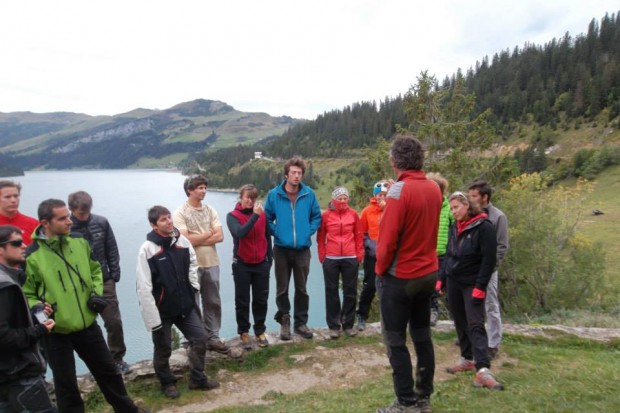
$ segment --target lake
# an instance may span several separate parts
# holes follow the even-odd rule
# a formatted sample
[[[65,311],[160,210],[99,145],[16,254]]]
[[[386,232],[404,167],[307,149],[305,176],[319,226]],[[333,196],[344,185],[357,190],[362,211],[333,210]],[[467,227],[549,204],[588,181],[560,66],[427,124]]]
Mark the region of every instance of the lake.
[[[151,336],[144,326],[138,306],[135,285],[135,272],[138,249],[151,229],[147,219],[147,210],[154,205],[163,205],[172,212],[187,199],[183,189],[184,176],[178,172],[158,170],[96,170],[92,171],[40,171],[26,172],[26,176],[7,178],[22,184],[20,212],[36,218],[38,203],[49,198],[57,198],[66,202],[69,194],[79,190],[87,191],[93,198],[93,213],[105,216],[109,221],[114,231],[120,251],[121,279],[116,286],[121,308],[127,352],[125,360],[129,363],[152,358],[152,345]],[[221,263],[222,329],[220,333],[222,338],[232,338],[237,336],[234,306],[234,286],[231,270],[233,243],[226,225],[226,214],[233,210],[238,194],[208,191],[204,202],[215,208],[223,225],[224,241],[216,246]],[[311,268],[308,284],[310,299],[309,327],[321,327],[325,325],[324,279],[313,239]],[[272,319],[276,311],[275,300],[275,281],[272,268],[267,326],[268,332],[279,331],[279,325]],[[84,365],[78,360],[78,373],[86,372]],[[294,289],[291,281],[291,303]],[[99,319],[99,323],[103,330],[103,322]],[[267,194],[261,194],[262,200]]]

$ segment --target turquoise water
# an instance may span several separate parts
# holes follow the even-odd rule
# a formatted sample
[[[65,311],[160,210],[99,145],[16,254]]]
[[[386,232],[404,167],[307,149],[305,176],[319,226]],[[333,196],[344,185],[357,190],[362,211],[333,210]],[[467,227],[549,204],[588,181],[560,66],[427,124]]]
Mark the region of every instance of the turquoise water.
[[[80,190],[86,190],[93,198],[93,213],[107,217],[115,233],[121,256],[121,279],[117,286],[123,321],[127,353],[125,359],[129,363],[152,358],[152,339],[144,326],[138,306],[135,285],[135,272],[138,249],[151,229],[146,218],[147,210],[154,205],[162,205],[173,211],[187,199],[181,185],[185,178],[181,173],[157,170],[98,170],[94,171],[63,171],[27,172],[24,177],[7,178],[22,183],[20,212],[35,217],[38,204],[43,200],[50,198],[66,200],[70,193]],[[204,202],[216,208],[224,230],[224,241],[217,248],[221,263],[221,296],[223,304],[222,327],[220,334],[223,338],[236,337],[236,325],[234,309],[234,286],[231,273],[232,239],[225,223],[227,213],[233,209],[237,198],[236,194],[216,192],[208,192]],[[324,283],[321,266],[317,259],[316,245],[312,247],[311,273],[308,284],[310,300],[309,327],[320,327],[325,325]],[[272,271],[267,325],[268,331],[276,331],[279,326],[272,318],[276,311],[275,300],[275,282]],[[86,372],[84,364],[78,363],[78,373]],[[261,199],[265,198],[266,194],[261,194]],[[291,285],[291,302],[293,289]],[[104,327],[100,319],[99,324]]]

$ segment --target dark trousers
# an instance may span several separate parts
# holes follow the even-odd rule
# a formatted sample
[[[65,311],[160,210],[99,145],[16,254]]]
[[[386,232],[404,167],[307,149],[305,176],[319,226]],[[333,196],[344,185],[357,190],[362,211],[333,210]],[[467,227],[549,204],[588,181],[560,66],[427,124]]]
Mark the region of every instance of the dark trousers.
[[[204,371],[205,367],[205,361],[207,334],[197,308],[195,308],[188,315],[171,318],[162,317],[162,327],[152,332],[152,339],[154,346],[154,350],[153,367],[162,387],[164,387],[169,384],[175,384],[177,380],[170,368],[169,360],[172,352],[172,325],[176,326],[189,342],[190,346],[189,356],[190,376],[191,381],[198,383],[204,383],[207,379]]]
[[[357,258],[332,259],[326,258],[323,263],[323,269],[325,285],[326,319],[328,328],[333,330],[348,329],[352,329],[355,319],[355,310],[357,299],[357,277],[359,266]],[[342,305],[341,304],[339,293],[339,287],[340,275],[342,275],[343,296]]]
[[[106,344],[100,326],[95,322],[90,326],[78,332],[66,334],[52,333],[43,338],[46,342],[48,359],[53,373],[58,408],[60,412],[84,412],[84,404],[80,394],[76,377],[74,351],[84,362],[96,381],[107,402],[113,407],[114,411],[119,413],[138,412],[137,408],[127,393],[122,376],[118,371]]]
[[[484,323],[485,319],[485,307],[484,302],[478,303],[473,303],[472,294],[473,286],[463,286],[449,279],[447,285],[447,297],[450,311],[452,315],[458,338],[460,348],[461,356],[468,360],[474,360],[477,370],[484,367],[490,368],[490,360],[488,354],[488,339]]]
[[[268,305],[270,269],[271,264],[267,261],[257,264],[232,263],[232,267],[235,289],[235,304],[237,327],[238,334],[249,332],[250,326],[250,300],[254,322],[254,332],[257,336],[264,333],[266,329],[265,323]]]
[[[295,291],[294,298],[294,327],[299,327],[307,324],[308,318],[309,300],[309,296],[306,290],[311,254],[309,249],[297,250],[276,246],[274,249],[275,273],[276,281],[276,303],[278,310],[275,316],[275,320],[281,322],[282,315],[290,314],[291,306],[289,298],[289,287],[292,271],[294,282]]]
[[[26,412],[49,413],[57,413],[57,410],[50,400],[49,396],[44,384],[44,380],[39,376],[35,377],[30,377],[0,384],[0,413],[19,413]]]
[[[111,279],[104,282],[103,289],[103,296],[108,302],[108,303],[101,315],[107,335],[107,344],[114,361],[118,362],[122,361],[126,353],[126,348],[124,340],[124,336],[123,327],[119,304],[116,291],[116,282]]]
[[[365,256],[363,264],[364,275],[362,292],[360,293],[359,306],[357,312],[363,319],[367,319],[374,298],[376,293],[376,276],[375,271],[376,257],[372,256]]]
[[[387,353],[393,372],[393,383],[396,396],[401,404],[410,405],[414,403],[419,396],[429,396],[433,391],[433,383],[435,367],[435,359],[430,326],[430,298],[435,286],[438,273],[434,272],[423,277],[412,279],[401,279],[388,275],[381,277],[377,277],[377,288],[380,302],[383,339],[387,349]],[[411,357],[406,344],[406,335],[407,325],[413,342],[417,361],[415,383],[413,377]]]
[[[433,290],[433,293],[431,297],[431,308],[437,310],[439,309],[439,305],[438,300],[439,296],[437,292]],[[443,255],[439,255],[438,258],[439,268],[439,272],[440,272],[444,264],[445,260],[445,254]]]

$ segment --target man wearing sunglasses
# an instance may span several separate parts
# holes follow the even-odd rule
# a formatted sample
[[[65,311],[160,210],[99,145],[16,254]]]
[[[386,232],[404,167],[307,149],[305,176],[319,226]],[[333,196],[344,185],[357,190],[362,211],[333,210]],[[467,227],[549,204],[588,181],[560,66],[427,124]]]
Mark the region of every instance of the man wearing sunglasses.
[[[41,316],[41,321],[34,326],[27,300],[21,288],[27,276],[19,266],[25,262],[25,246],[20,228],[3,224],[0,228],[0,412],[20,411],[57,412],[49,398],[42,375],[45,371],[45,362],[39,350],[38,341],[54,328],[55,321],[47,317],[52,311],[50,306],[42,307],[47,314]]]

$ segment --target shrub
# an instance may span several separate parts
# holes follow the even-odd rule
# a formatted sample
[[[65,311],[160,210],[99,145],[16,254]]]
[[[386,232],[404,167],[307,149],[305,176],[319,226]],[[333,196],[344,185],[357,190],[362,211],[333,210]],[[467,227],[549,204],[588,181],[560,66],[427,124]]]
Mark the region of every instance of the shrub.
[[[580,205],[592,188],[592,184],[580,179],[575,186],[570,188],[560,187],[549,188],[540,174],[535,173],[530,175],[524,174],[512,180],[507,190],[502,193],[501,207],[509,219],[510,248],[500,271],[503,279],[502,295],[506,312],[538,314],[557,308],[575,309],[587,306],[602,293],[605,262],[602,249],[578,233],[576,229],[580,218]]]

